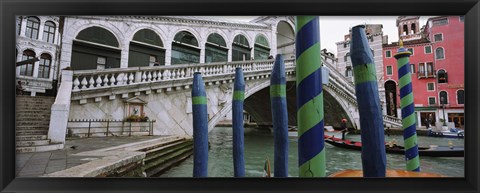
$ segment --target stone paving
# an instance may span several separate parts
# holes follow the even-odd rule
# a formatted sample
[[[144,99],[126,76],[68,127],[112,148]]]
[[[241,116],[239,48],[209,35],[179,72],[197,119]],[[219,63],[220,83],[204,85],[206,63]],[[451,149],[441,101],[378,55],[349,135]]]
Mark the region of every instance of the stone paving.
[[[65,149],[46,152],[22,153],[16,153],[16,177],[37,177],[76,166],[90,161],[97,158],[89,156],[82,156],[72,155],[82,152],[111,147],[131,143],[164,137],[165,136],[133,136],[129,137],[104,137],[92,138],[66,139]]]

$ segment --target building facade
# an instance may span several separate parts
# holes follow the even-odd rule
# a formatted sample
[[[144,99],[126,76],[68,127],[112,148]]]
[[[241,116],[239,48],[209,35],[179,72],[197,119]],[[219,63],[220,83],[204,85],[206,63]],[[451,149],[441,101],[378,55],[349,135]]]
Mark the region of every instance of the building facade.
[[[399,36],[404,42],[404,47],[408,49],[412,54],[410,57],[410,70],[412,74],[412,83],[414,98],[415,110],[418,127],[425,126],[425,121],[430,115],[437,122],[441,122],[444,118],[449,122],[453,122],[456,127],[463,128],[464,122],[464,29],[463,16],[450,16],[446,17],[435,17],[428,19],[427,24],[423,27],[419,29],[419,17],[398,17],[397,22]],[[394,42],[383,46],[383,57],[385,73],[384,76],[385,95],[387,114],[392,116],[401,117],[397,62],[393,56],[397,51],[399,47],[398,42]]]
[[[16,69],[16,73],[17,81],[22,81],[25,93],[34,96],[38,94],[52,95],[55,91],[57,85],[58,67],[58,57],[61,39],[60,34],[60,18],[51,16],[20,16],[16,18],[17,41],[16,46],[16,62],[37,58],[38,58],[38,61],[19,66]]]

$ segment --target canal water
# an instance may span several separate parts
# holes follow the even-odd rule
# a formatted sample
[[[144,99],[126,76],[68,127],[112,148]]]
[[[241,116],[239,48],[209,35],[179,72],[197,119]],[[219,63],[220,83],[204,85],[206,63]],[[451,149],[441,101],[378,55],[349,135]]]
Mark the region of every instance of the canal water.
[[[267,131],[245,128],[245,133],[244,144],[246,177],[262,177],[266,156],[270,161],[273,176],[274,147],[273,134]],[[232,136],[232,128],[226,127],[215,127],[209,134],[209,138],[210,146],[208,162],[208,177],[233,177]],[[332,145],[325,143],[326,149],[326,172],[327,176],[336,172],[347,169],[362,170],[360,151],[350,150],[332,146]],[[428,157],[420,157],[420,166],[422,172],[436,173],[452,177],[464,177],[464,158]],[[160,177],[192,177],[193,165],[193,156],[191,156],[180,164],[161,175]],[[418,140],[419,146],[440,145],[448,146],[449,142],[456,146],[464,146],[464,139],[439,138],[422,136],[418,136]],[[298,177],[298,160],[297,137],[290,137],[289,152],[289,176],[294,177]],[[387,169],[405,169],[404,155],[394,154],[387,154]],[[398,145],[403,145],[403,136],[399,135],[385,136],[386,142],[395,140]],[[360,141],[360,135],[349,135],[345,138],[352,140]],[[329,135],[334,134],[338,137],[341,137],[341,133],[325,132]]]

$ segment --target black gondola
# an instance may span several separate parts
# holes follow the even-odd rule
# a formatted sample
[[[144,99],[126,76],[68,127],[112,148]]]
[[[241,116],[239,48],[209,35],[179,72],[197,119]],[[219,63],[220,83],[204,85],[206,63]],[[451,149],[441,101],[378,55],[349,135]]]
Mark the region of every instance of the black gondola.
[[[418,147],[419,156],[440,157],[464,157],[464,146],[440,146],[432,145],[429,147]],[[348,140],[343,140],[339,138],[333,138],[335,137],[325,135],[325,142],[334,146],[339,147],[355,150],[361,150],[361,142],[354,141]],[[387,153],[400,154],[404,155],[405,151],[403,146],[395,145],[391,146],[387,144],[385,146]]]

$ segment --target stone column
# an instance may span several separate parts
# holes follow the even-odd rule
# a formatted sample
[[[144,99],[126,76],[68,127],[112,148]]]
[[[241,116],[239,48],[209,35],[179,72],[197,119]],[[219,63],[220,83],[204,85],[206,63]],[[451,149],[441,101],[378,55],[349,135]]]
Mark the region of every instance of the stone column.
[[[22,24],[21,22],[20,36],[21,36],[25,37],[26,29],[27,21],[28,17],[22,16],[21,15],[22,21],[21,19]]]
[[[43,35],[44,31],[45,21],[40,18],[39,30],[38,35],[38,40],[44,41],[43,39]]]

